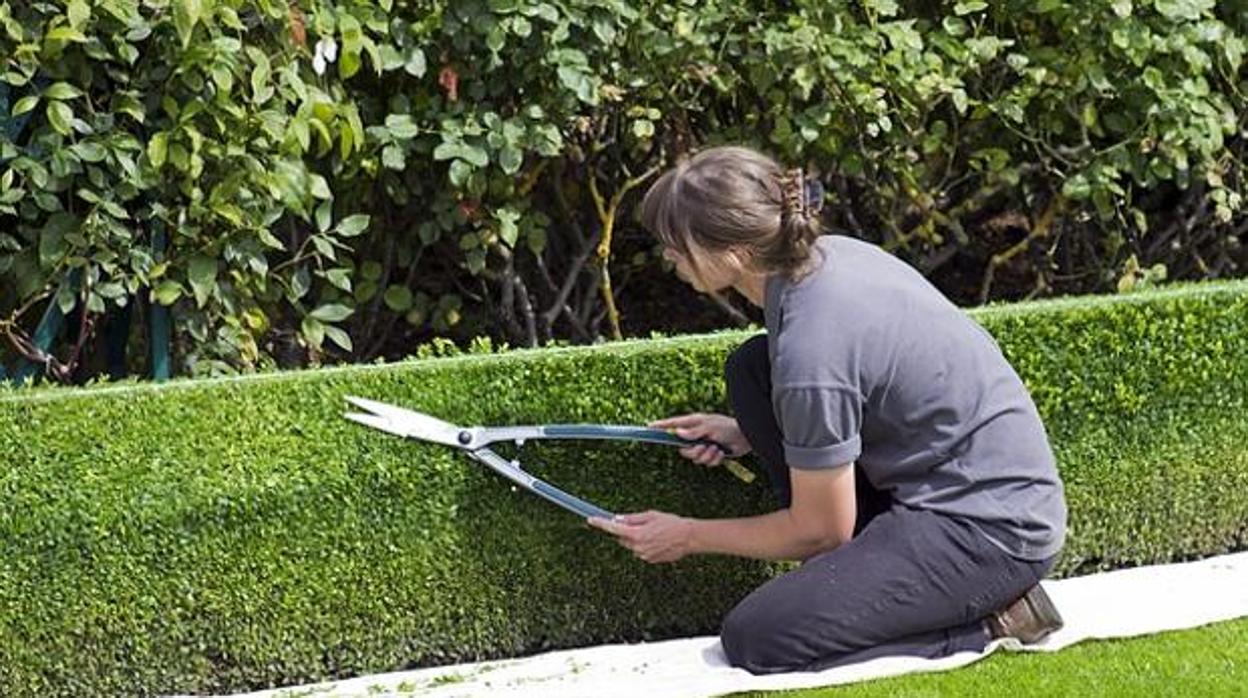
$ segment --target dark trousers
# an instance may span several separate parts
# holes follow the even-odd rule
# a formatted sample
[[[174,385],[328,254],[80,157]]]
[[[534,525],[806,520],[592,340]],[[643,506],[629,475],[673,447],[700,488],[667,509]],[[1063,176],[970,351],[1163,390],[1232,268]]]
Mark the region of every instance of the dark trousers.
[[[1054,559],[1034,562],[1017,559],[1002,551],[961,518],[905,506],[873,487],[860,471],[856,475],[858,515],[853,538],[844,545],[806,560],[799,568],[768,581],[741,601],[723,620],[720,642],[730,663],[756,674],[799,670],[814,671],[889,655],[904,655],[936,658],[962,651],[982,651],[990,641],[981,619],[1015,600],[1048,573]],[[759,460],[766,465],[769,479],[782,507],[790,506],[790,479],[783,455],[782,437],[772,408],[770,373],[766,334],[748,340],[729,356],[725,368],[728,391],[736,419]]]

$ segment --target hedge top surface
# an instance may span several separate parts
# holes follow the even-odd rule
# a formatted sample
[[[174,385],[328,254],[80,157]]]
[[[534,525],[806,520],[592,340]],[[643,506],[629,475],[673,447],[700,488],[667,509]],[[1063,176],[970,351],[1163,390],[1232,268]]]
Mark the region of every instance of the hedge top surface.
[[[275,371],[208,378],[179,378],[161,383],[128,380],[86,387],[50,385],[16,388],[0,382],[0,402],[35,401],[182,389],[229,383],[276,380],[307,379],[318,375],[373,371],[379,369],[418,368],[430,365],[444,366],[448,364],[485,362],[604,351],[624,356],[660,346],[695,344],[709,339],[740,340],[761,330],[730,328],[709,333],[653,338],[635,338],[601,344],[536,348],[516,348],[494,353],[465,353],[427,358],[414,358],[392,363],[352,364],[313,369]],[[1248,279],[1174,283],[1164,287],[1122,294],[1074,296],[1009,303],[999,303],[966,309],[973,318],[1012,317],[1058,313],[1117,305],[1199,296],[1248,294]]]

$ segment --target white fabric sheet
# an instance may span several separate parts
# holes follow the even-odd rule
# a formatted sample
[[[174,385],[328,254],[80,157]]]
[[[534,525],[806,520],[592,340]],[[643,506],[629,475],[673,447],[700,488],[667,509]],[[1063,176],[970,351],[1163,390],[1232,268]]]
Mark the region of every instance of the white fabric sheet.
[[[820,687],[916,672],[941,671],[970,664],[998,649],[1052,652],[1089,639],[1130,637],[1186,628],[1248,616],[1248,551],[1194,562],[1136,568],[1042,583],[1065,620],[1065,627],[1039,644],[1025,647],[1012,640],[996,641],[982,653],[964,653],[936,660],[901,657],[885,658],[819,672],[798,672],[759,676],[728,666],[716,635],[649,643],[609,645],[553,652],[526,658],[455,665],[384,674],[247,694],[251,698],[272,698],[300,696],[429,696],[435,698],[546,698],[592,696],[599,698],[706,698],[736,691]]]

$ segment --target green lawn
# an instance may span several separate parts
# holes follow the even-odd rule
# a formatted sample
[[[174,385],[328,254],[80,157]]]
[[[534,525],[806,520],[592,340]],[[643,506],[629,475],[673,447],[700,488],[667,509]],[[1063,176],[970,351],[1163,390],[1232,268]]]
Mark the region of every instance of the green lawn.
[[[813,698],[831,696],[838,698],[954,696],[1006,696],[1020,698],[1027,696],[1191,696],[1248,696],[1248,617],[1194,629],[1129,640],[1089,641],[1056,653],[1017,653],[1000,651],[972,665],[950,671],[893,678],[829,688],[731,694],[736,698],[757,697]]]

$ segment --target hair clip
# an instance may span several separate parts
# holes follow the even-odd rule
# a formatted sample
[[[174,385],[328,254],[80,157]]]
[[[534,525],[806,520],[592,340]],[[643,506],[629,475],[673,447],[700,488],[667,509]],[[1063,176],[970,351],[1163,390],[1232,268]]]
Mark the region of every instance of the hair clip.
[[[817,178],[809,177],[804,179],[805,206],[810,213],[817,214],[821,211],[824,202],[825,190],[821,181]]]

